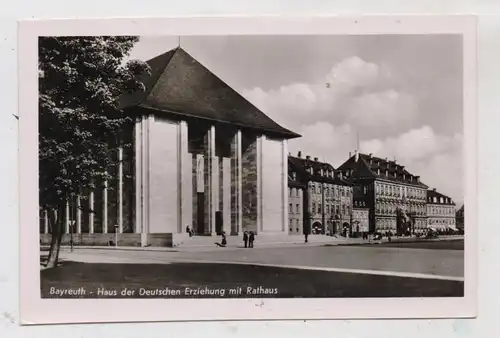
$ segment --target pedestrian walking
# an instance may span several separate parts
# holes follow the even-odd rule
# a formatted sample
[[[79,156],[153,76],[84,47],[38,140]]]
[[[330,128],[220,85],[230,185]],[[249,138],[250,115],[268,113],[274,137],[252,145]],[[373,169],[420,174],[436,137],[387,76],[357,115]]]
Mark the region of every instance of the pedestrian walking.
[[[227,244],[227,240],[225,232],[222,232],[221,236],[222,236],[221,244],[224,248]]]
[[[305,243],[308,243],[308,238],[309,234],[307,231],[305,234]]]
[[[253,248],[254,246],[255,236],[253,231],[250,231],[249,236],[249,248]]]
[[[248,242],[249,238],[248,233],[247,231],[244,231],[243,238],[244,243],[244,247],[247,248],[248,246]]]

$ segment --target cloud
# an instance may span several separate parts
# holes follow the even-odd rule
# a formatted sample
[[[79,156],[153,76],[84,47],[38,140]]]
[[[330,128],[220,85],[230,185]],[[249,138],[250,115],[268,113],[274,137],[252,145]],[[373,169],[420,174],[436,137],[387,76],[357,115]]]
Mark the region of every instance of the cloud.
[[[411,125],[417,118],[418,104],[411,94],[401,91],[388,68],[372,63],[367,62],[356,56],[345,59],[334,65],[325,75],[310,83],[292,83],[266,91],[258,87],[243,91],[242,95],[279,123],[291,129],[299,129],[310,122],[310,117],[313,113],[317,120],[323,121],[336,125],[350,124],[355,125],[359,132],[367,137],[374,137],[396,132]]]
[[[289,149],[292,154],[296,155],[298,151],[302,151],[303,156],[309,155],[311,158],[318,157],[321,161],[325,161],[335,166],[346,160],[348,156],[348,151],[345,145],[349,142],[353,143],[355,140],[351,140],[352,132],[352,128],[348,125],[335,126],[325,121],[320,121],[313,124],[305,126],[299,130],[303,138],[294,139],[289,142]]]
[[[459,204],[463,199],[463,171],[462,156],[463,140],[460,134],[450,136],[437,133],[430,125],[419,126],[421,122],[421,103],[415,93],[406,91],[407,86],[388,67],[368,62],[355,56],[347,58],[336,64],[323,76],[310,83],[292,83],[268,90],[257,88],[244,91],[243,95],[279,123],[301,134],[301,138],[289,141],[289,150],[295,154],[300,149],[304,155],[319,158],[337,167],[345,161],[356,146],[356,133],[364,140],[361,144],[361,151],[367,153],[372,152],[375,156],[395,158],[411,172],[420,176],[423,182],[456,200]]]
[[[391,159],[396,158],[398,162],[403,165],[413,174],[421,176],[422,181],[431,187],[434,187],[442,193],[451,197],[461,204],[463,200],[463,136],[459,134],[448,136],[436,134],[434,130],[429,126],[423,126],[423,127],[412,129],[395,137],[390,137],[379,139],[372,139],[361,142],[361,151],[365,153],[372,153],[376,156]]]

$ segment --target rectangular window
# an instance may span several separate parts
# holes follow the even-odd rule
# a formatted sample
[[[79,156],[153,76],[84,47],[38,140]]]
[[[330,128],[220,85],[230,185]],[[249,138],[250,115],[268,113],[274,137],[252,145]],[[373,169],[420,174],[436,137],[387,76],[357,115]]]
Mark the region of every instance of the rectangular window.
[[[299,204],[296,204],[296,212],[299,213],[300,211],[300,209]]]
[[[318,211],[316,212],[321,213],[321,204],[318,204]]]
[[[289,213],[293,213],[292,204],[289,204]]]

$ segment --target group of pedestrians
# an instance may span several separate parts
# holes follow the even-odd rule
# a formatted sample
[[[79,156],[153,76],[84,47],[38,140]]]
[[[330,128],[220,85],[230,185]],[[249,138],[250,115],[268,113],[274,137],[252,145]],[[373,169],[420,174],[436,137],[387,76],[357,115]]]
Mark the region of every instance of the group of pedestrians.
[[[247,232],[249,231],[245,231],[243,235],[244,247],[247,248],[254,248],[255,234],[253,231]],[[226,247],[227,245],[227,240],[226,233],[223,231],[221,234],[221,241],[220,243],[216,242],[215,244],[220,247]]]
[[[252,248],[254,247],[255,235],[253,231],[247,232],[249,231],[244,231],[243,237],[244,245],[245,248]]]

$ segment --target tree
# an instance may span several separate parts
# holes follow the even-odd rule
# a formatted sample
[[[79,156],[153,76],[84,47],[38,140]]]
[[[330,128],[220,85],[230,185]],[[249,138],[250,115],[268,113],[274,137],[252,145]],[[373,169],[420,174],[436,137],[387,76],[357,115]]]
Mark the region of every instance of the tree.
[[[108,154],[119,146],[129,146],[121,134],[132,126],[134,116],[129,116],[119,109],[119,99],[122,93],[145,90],[139,75],[149,71],[149,67],[141,61],[130,61],[124,64],[124,60],[139,38],[125,36],[111,37],[43,37],[39,39],[39,188],[40,208],[47,210],[56,210],[59,217],[55,218],[53,213],[48,213],[52,231],[52,237],[47,267],[57,266],[62,236],[63,216],[67,201],[74,200],[83,190],[94,189],[105,182],[112,179],[105,169],[117,164]]]

